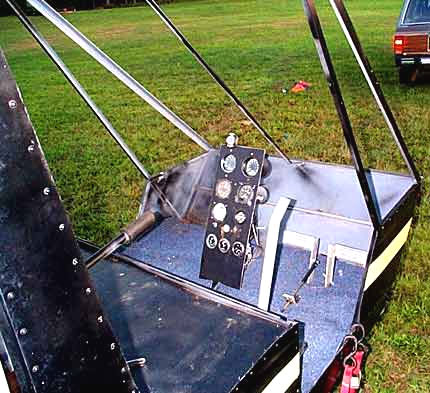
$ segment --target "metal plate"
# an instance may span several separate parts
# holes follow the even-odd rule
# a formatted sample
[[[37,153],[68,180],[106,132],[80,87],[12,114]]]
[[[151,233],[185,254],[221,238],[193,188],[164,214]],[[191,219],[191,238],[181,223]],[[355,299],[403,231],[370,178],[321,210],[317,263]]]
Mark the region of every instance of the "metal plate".
[[[114,391],[128,393],[138,391],[127,369],[118,344],[104,315],[87,271],[83,263],[67,216],[61,202],[25,108],[4,56],[0,50],[0,259],[1,299],[8,323],[2,326],[2,331],[15,338],[20,352],[13,358],[13,362],[19,362],[29,380],[19,379],[24,391],[86,393]]]

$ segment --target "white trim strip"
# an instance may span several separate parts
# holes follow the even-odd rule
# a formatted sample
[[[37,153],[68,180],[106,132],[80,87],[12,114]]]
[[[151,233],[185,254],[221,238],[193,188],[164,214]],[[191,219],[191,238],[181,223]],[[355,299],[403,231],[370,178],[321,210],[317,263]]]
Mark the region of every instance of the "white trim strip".
[[[376,280],[383,272],[398,253],[405,243],[406,243],[408,236],[412,223],[412,217],[409,221],[390,244],[382,253],[379,257],[374,260],[369,267],[368,272],[366,278],[365,286],[364,290],[367,290]]]
[[[300,376],[300,353],[297,353],[295,357],[279,372],[265,388],[262,393],[285,393]]]

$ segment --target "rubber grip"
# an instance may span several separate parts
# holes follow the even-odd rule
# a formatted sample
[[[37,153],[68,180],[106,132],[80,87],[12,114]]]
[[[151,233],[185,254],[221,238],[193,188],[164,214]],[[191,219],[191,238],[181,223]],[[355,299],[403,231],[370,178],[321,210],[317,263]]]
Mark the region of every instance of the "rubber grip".
[[[147,231],[156,224],[157,220],[157,216],[154,212],[146,211],[143,215],[123,229],[122,232],[128,236],[128,243],[129,243],[137,239],[141,235]]]

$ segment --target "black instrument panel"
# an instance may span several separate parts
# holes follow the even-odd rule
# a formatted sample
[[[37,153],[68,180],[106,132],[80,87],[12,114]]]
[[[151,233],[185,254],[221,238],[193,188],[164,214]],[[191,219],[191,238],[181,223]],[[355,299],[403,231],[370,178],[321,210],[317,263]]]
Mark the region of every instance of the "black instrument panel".
[[[238,146],[233,147],[221,146],[213,192],[210,204],[201,264],[200,277],[224,284],[237,289],[241,288],[247,258],[250,258],[249,242],[251,227],[253,223],[258,189],[260,184],[265,154],[264,150]]]

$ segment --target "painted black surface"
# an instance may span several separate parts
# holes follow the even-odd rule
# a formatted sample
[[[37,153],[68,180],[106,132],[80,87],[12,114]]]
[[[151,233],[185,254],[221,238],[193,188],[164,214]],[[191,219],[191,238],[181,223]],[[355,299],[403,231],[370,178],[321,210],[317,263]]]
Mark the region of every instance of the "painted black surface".
[[[208,208],[206,231],[201,263],[200,277],[206,279],[225,284],[234,288],[240,288],[242,284],[244,271],[248,256],[247,251],[250,239],[251,226],[254,222],[254,215],[256,204],[257,192],[260,182],[265,154],[264,150],[248,148],[239,146],[232,148],[221,146],[216,170],[216,174],[211,201]],[[228,156],[236,158],[236,168],[230,173],[226,173],[222,168],[222,162]],[[258,162],[258,170],[254,176],[247,176],[245,172],[246,163],[252,159]],[[229,182],[231,189],[230,194],[226,197],[218,195],[217,188],[221,182]],[[217,220],[212,212],[216,206],[224,206],[227,214],[223,220]],[[236,213],[243,213],[246,220],[242,223],[238,223],[235,218]],[[247,198],[241,198],[240,191],[245,188],[251,190]],[[209,240],[214,240],[214,247],[210,247]],[[226,244],[228,248],[223,250],[221,244]],[[242,248],[238,254],[238,246]],[[228,231],[223,230],[228,225]]]
[[[0,51],[0,279],[2,304],[8,323],[2,326],[6,336],[15,338],[20,353],[12,359],[23,372],[19,376],[23,391],[79,393],[110,392],[128,392],[137,391],[130,374],[125,370],[121,372],[125,362],[107,320],[103,316],[102,309],[80,255],[69,220],[63,207],[17,88],[4,57]]]
[[[229,392],[244,375],[250,370],[273,344],[286,342],[298,350],[298,335],[294,334],[283,339],[284,335],[297,329],[297,324],[275,323],[215,302],[191,292],[161,278],[124,263],[115,263],[103,262],[92,268],[91,273],[105,309],[108,314],[125,354],[129,360],[144,356],[147,361],[145,367],[133,371],[137,381],[146,381],[151,392],[188,393]],[[280,360],[282,364],[289,359],[279,355],[281,349],[278,345],[279,350],[268,354],[268,362]],[[270,375],[272,367],[266,372]]]

